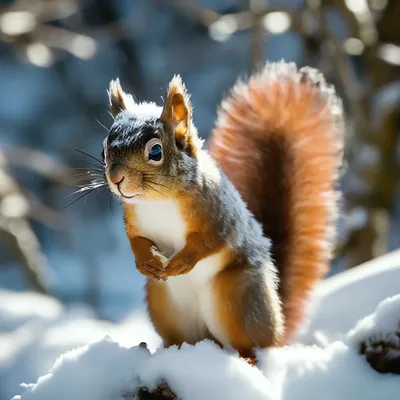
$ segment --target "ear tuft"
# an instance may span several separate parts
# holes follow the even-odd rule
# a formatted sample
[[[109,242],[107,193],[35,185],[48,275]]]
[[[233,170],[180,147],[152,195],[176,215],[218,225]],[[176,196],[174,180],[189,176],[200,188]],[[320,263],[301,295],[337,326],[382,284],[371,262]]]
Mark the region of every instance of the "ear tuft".
[[[111,113],[114,117],[122,111],[127,108],[127,104],[130,100],[130,96],[125,93],[122,88],[120,84],[119,78],[114,79],[116,80],[111,80],[109,87],[108,93],[110,109]]]
[[[175,75],[169,84],[168,92],[161,117],[161,120],[168,126],[175,131],[176,138],[178,141],[182,141],[190,128],[192,116],[192,107],[190,101],[190,97],[187,92],[184,83],[179,75]]]

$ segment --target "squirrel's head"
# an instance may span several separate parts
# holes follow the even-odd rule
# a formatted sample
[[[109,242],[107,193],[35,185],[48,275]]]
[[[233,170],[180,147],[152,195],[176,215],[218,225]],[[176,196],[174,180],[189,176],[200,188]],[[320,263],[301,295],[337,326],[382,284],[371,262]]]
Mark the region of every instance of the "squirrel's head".
[[[137,103],[132,96],[123,91],[118,80],[111,81],[108,93],[111,113],[114,118],[114,122],[104,143],[104,157],[106,177],[111,190],[124,201],[133,203],[142,200],[156,200],[175,196],[177,191],[184,189],[194,178],[197,154],[201,144],[192,121],[192,107],[184,85],[179,76],[174,76],[169,85],[167,96],[163,108],[149,102]]]

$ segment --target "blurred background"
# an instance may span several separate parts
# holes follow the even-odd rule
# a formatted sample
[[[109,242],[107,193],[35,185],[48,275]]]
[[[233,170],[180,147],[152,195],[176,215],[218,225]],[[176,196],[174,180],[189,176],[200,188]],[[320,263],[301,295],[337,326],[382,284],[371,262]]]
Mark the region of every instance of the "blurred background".
[[[321,69],[331,83],[335,84],[345,103],[347,130],[346,159],[341,180],[343,197],[336,254],[330,275],[344,270],[400,247],[400,141],[400,1],[396,0],[213,0],[0,0],[0,287],[14,291],[34,290],[54,296],[64,304],[84,303],[90,305],[97,317],[118,322],[142,302],[144,279],[136,270],[122,220],[122,208],[105,187],[100,187],[74,203],[84,192],[74,193],[84,181],[88,168],[99,168],[99,162],[82,152],[100,158],[103,140],[112,120],[108,112],[106,89],[111,78],[120,77],[122,86],[139,100],[151,100],[159,103],[173,74],[180,73],[193,97],[195,123],[203,137],[208,138],[215,119],[217,105],[239,76],[246,76],[265,61],[292,60],[300,66],[309,65]]]
[[[111,79],[119,77],[123,87],[139,100],[151,100],[159,103],[173,74],[180,73],[193,97],[195,123],[203,137],[208,138],[216,116],[217,105],[239,76],[244,77],[268,60],[277,61],[282,59],[319,68],[336,87],[344,101],[346,116],[346,154],[340,184],[343,195],[335,257],[329,275],[334,275],[400,247],[400,27],[400,1],[395,0],[9,0],[0,0],[0,400],[8,399],[20,391],[20,382],[35,382],[38,376],[46,373],[60,354],[76,346],[110,335],[117,335],[119,343],[136,344],[144,339],[153,349],[160,343],[143,311],[143,277],[137,272],[122,222],[122,208],[104,186],[90,191],[79,191],[89,178],[96,178],[103,140],[112,121],[108,111],[106,90]],[[372,293],[364,289],[363,295],[351,293],[359,301],[344,307],[362,310]],[[334,303],[331,314],[341,314],[343,310]]]

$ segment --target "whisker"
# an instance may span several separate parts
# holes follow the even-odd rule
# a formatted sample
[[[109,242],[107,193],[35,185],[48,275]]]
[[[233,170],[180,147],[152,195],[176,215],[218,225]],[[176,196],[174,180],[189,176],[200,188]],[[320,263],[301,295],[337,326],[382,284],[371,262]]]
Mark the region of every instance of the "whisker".
[[[86,177],[75,177],[76,184],[84,185],[82,184],[86,182],[86,185],[101,183],[104,183],[105,185],[106,181],[102,178],[104,177],[88,177],[84,176]]]
[[[81,199],[87,196],[97,188],[94,188],[92,189],[80,196],[78,198],[74,200],[65,207],[64,210],[71,206],[71,205],[75,203]]]
[[[81,187],[91,185],[95,182],[93,180],[87,177],[75,177],[75,186],[77,187]],[[100,184],[100,181],[99,182]]]
[[[92,177],[105,177],[105,174],[101,172],[95,171],[88,171],[84,172],[74,173],[73,175],[77,177],[80,176],[84,176],[89,178]]]
[[[173,175],[166,174],[154,173],[150,174],[148,173],[144,173],[144,177],[155,177],[159,176],[168,177],[173,177]]]
[[[104,125],[96,118],[95,119],[100,125],[101,126],[108,132],[110,132],[110,129],[109,129]]]
[[[90,167],[76,167],[70,169],[73,171],[92,171],[96,172],[105,173],[105,164],[103,165],[99,165],[89,161],[85,160],[85,164],[86,163],[90,165]]]
[[[103,181],[94,181],[87,184],[78,185],[75,187],[84,188],[92,188],[101,186],[105,186],[107,184]]]
[[[161,195],[163,197],[165,197],[165,195],[152,186],[146,183],[143,184],[145,185],[143,185],[145,189],[147,189],[145,188],[150,189],[155,191]]]
[[[86,163],[94,167],[99,168],[100,166],[99,165],[89,161],[85,160]]]
[[[77,149],[75,148],[76,151],[91,158],[96,161],[102,165],[105,165],[105,163],[97,158],[79,149]]]
[[[113,194],[111,193],[109,193],[109,204],[110,210],[113,210],[112,206]]]
[[[81,176],[104,176],[105,178],[105,174],[104,171],[100,171],[88,170],[86,171],[77,171],[73,174],[76,176],[80,175]]]
[[[146,180],[154,185],[163,187],[169,191],[170,191],[170,188],[163,184],[153,181],[149,179]]]
[[[87,187],[100,184],[104,185],[108,184],[103,180],[99,179],[93,180],[89,180],[85,178],[77,178],[76,181],[75,186],[78,188]]]
[[[93,172],[100,172],[104,173],[104,169],[101,169],[97,167],[100,167],[96,165],[97,168],[86,168],[88,167],[84,168],[72,168],[72,170],[82,171]]]
[[[86,191],[90,190],[94,190],[95,189],[107,185],[104,183],[96,183],[98,184],[91,185],[91,184],[79,186],[77,186],[81,188],[67,195],[66,197],[69,197],[75,194]]]

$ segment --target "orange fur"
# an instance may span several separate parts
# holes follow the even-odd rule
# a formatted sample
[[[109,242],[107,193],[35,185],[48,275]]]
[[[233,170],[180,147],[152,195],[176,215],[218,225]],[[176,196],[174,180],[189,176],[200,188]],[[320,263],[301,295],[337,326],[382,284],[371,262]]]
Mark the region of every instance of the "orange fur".
[[[173,257],[168,266],[169,271],[168,275],[172,276],[190,272],[199,261],[207,257],[220,251],[224,243],[215,235],[208,234],[210,230],[207,215],[199,215],[198,207],[196,207],[196,197],[191,193],[181,193],[178,200],[181,212],[187,224],[186,241],[185,247],[177,254]]]
[[[341,160],[343,125],[341,115],[341,102],[315,71],[296,70],[293,65],[288,66],[269,66],[261,73],[250,78],[248,84],[239,83],[234,89],[230,97],[222,103],[217,124],[212,134],[209,150],[228,177],[237,188],[255,216],[263,224],[264,234],[273,241],[272,254],[279,272],[279,289],[285,321],[285,337],[282,343],[286,343],[292,339],[302,321],[310,291],[326,272],[329,266],[336,211],[337,194],[334,190]],[[232,331],[240,342],[240,332],[232,327]],[[225,284],[234,286],[234,278]],[[224,288],[225,294],[232,289]]]
[[[216,313],[221,324],[233,348],[237,350],[242,357],[254,359],[253,347],[260,347],[262,348],[277,345],[281,339],[280,336],[278,317],[279,310],[274,310],[272,306],[273,302],[268,301],[270,296],[268,292],[269,288],[265,288],[264,294],[271,309],[269,315],[260,315],[255,318],[255,321],[248,317],[250,313],[257,313],[257,302],[254,291],[257,287],[254,283],[251,276],[252,271],[245,265],[233,265],[225,269],[218,274],[213,282],[213,286],[217,307]]]
[[[157,280],[164,279],[164,267],[161,261],[153,257],[152,248],[156,248],[155,244],[147,238],[141,236],[141,234],[136,225],[136,219],[133,207],[125,206],[125,213],[124,215],[126,232],[133,252],[135,256],[135,263],[138,271],[147,277],[152,278]]]
[[[149,313],[155,328],[163,338],[165,348],[174,345],[181,345],[183,342],[188,341],[184,334],[180,328],[180,320],[179,309],[172,302],[168,293],[168,289],[165,283],[152,279],[148,279],[146,286],[146,299]]]

